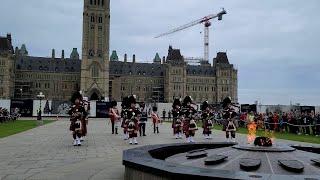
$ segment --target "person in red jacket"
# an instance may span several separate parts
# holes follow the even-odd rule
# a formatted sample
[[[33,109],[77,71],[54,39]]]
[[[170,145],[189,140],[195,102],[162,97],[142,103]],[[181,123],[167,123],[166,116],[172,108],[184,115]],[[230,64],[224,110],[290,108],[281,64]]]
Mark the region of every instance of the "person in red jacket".
[[[157,107],[153,107],[153,112],[152,110],[151,116],[153,124],[154,129],[154,133],[157,133],[155,132],[159,133],[159,124],[161,120],[160,119],[159,115],[157,113]]]
[[[111,108],[109,110],[109,114],[112,127],[112,134],[118,134],[118,125],[119,119],[120,117],[119,112],[117,108],[117,103],[116,101],[112,101],[111,104]]]

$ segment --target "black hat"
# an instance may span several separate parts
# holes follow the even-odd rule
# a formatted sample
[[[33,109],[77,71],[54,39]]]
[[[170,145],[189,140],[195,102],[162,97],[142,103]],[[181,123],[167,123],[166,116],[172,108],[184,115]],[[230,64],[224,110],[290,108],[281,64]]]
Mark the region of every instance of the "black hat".
[[[129,98],[128,97],[124,97],[121,105],[123,109],[125,109],[129,107]]]
[[[129,103],[132,104],[136,104],[136,96],[135,95],[131,95],[129,98]]]
[[[151,109],[155,112],[157,111],[157,107],[155,106]]]
[[[72,97],[71,98],[71,102],[74,103],[75,103],[76,98],[77,99],[82,100],[82,94],[81,96],[80,92],[76,91],[78,92],[73,93]]]
[[[181,104],[180,99],[176,99],[178,98],[174,99],[174,101],[172,107],[175,108],[175,106],[178,106],[176,105],[181,106]]]
[[[203,111],[207,109],[209,106],[208,101],[204,101],[202,104],[201,110]]]
[[[227,97],[223,100],[222,105],[223,109],[224,108],[228,106],[230,103],[231,105],[231,97]]]
[[[117,102],[115,101],[111,101],[111,106],[113,107],[117,106]]]
[[[183,105],[185,106],[189,103],[192,103],[192,99],[191,96],[186,96],[183,101]]]

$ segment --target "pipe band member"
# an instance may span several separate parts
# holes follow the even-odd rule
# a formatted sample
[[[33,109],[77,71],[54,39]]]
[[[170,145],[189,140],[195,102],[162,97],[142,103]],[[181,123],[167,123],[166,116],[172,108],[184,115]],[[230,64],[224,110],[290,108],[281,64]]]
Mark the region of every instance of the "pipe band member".
[[[82,126],[82,132],[80,140],[81,142],[84,141],[85,136],[86,138],[87,133],[87,129],[89,116],[90,108],[90,102],[89,102],[87,97],[83,97],[85,98],[81,98],[81,103],[84,108],[86,112],[86,114],[87,115],[83,116],[82,122],[81,120]]]
[[[198,129],[194,127],[195,123],[194,117],[197,111],[196,111],[192,105],[192,99],[190,96],[186,96],[183,101],[183,104],[182,113],[184,117],[183,122],[183,131],[187,139],[187,142],[194,142],[193,136],[194,137],[195,135],[195,131]],[[190,130],[190,124],[192,120],[192,126]]]
[[[72,98],[71,100],[73,105],[71,106],[69,111],[68,113],[70,116],[70,125],[69,130],[72,131],[73,138],[74,140],[73,145],[76,146],[81,146],[81,141],[80,139],[83,133],[83,124],[82,122],[85,116],[86,118],[87,114],[87,113],[81,102],[82,96],[78,91],[77,93],[73,94]]]
[[[121,120],[122,118],[121,126],[123,129],[123,138],[124,140],[128,140],[129,138],[128,127],[130,120],[128,117],[129,103],[129,99],[128,97],[124,97],[121,106],[122,107],[121,114]]]
[[[212,137],[211,138],[213,124],[212,119],[214,115],[210,111],[210,110],[209,106],[208,101],[204,101],[201,108],[202,112],[201,117],[202,120],[203,134],[206,140],[207,139],[211,139]]]
[[[136,107],[136,99],[135,95],[133,95],[129,97],[130,108],[128,109],[127,116],[128,116],[127,118],[129,119],[128,130],[127,130],[129,134],[129,144],[138,144],[137,138],[137,134],[139,130],[139,124],[138,126],[139,119],[141,115],[140,109]]]
[[[223,130],[226,131],[226,136],[228,143],[230,140],[230,134],[231,136],[231,141],[234,142],[235,142],[237,126],[236,117],[237,115],[235,111],[233,106],[231,104],[231,99],[232,98],[228,97],[223,100],[223,106],[222,104],[223,110],[223,117],[224,121]]]
[[[176,139],[181,139],[182,137],[182,124],[181,115],[182,117],[181,108],[181,104],[180,99],[175,99],[172,106],[172,111],[171,113],[173,117],[172,126],[173,130],[173,134],[174,134]]]

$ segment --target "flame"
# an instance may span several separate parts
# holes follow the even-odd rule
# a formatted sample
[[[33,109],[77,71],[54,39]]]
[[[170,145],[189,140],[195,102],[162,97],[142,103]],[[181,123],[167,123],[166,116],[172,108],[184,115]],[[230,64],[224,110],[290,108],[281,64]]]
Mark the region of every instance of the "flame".
[[[273,131],[265,131],[265,137],[269,137],[271,140],[273,144],[275,141],[275,136]]]
[[[255,141],[256,135],[256,128],[257,126],[255,122],[252,122],[247,125],[248,131],[247,140],[248,144],[253,143],[254,139]]]

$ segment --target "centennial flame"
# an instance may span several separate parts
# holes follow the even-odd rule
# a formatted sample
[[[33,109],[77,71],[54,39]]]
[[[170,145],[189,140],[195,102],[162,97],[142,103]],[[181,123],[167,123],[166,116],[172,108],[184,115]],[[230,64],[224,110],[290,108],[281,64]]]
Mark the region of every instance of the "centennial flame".
[[[247,140],[248,144],[253,143],[254,139],[255,141],[256,135],[256,127],[257,127],[256,123],[252,122],[253,123],[249,123],[247,126],[248,130]]]

